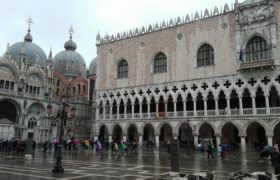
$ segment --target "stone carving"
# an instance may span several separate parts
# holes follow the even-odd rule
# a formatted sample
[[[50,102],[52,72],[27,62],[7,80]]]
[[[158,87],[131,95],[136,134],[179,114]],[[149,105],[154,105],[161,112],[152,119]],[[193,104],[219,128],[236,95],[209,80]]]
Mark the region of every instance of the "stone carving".
[[[250,24],[256,22],[263,21],[268,18],[272,16],[274,11],[272,5],[271,7],[267,6],[264,6],[262,7],[257,6],[248,11],[247,8],[245,12],[245,10],[239,14],[239,22],[241,25]]]

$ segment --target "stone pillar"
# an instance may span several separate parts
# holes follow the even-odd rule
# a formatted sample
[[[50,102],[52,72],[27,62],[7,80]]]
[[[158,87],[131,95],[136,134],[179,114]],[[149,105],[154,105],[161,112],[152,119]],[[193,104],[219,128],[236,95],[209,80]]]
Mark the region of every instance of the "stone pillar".
[[[148,114],[148,118],[150,118],[150,102],[147,103]]]
[[[255,96],[252,95],[251,97],[252,99],[252,107],[253,113],[255,116],[256,112],[256,109]]]
[[[197,148],[198,142],[198,135],[196,134],[192,136],[194,136],[194,144],[195,148]]]
[[[273,135],[267,135],[267,141],[268,145],[273,146],[273,140],[272,139]]]
[[[110,119],[112,119],[112,109],[113,105],[111,103],[110,106],[110,113],[109,111],[110,115]]]
[[[226,97],[227,105],[227,113],[226,111],[227,115],[231,115],[230,101],[230,97]]]
[[[203,98],[204,106],[204,116],[207,116],[207,98]]]
[[[140,102],[139,105],[139,117],[142,118],[142,102]]]
[[[156,144],[156,150],[159,150],[159,135],[156,135],[155,138],[156,143],[155,141]]]
[[[218,135],[217,133],[216,138],[216,147],[218,147],[221,143],[221,135]]]
[[[193,106],[194,116],[197,116],[196,105],[196,100],[197,99],[193,98]]]
[[[177,117],[177,101],[173,101],[174,111],[174,117]]]
[[[119,116],[120,104],[117,104],[117,119],[119,119]]]
[[[134,108],[135,104],[133,103],[131,104],[132,108],[132,120],[134,117]]]
[[[184,117],[188,116],[187,115],[186,110],[186,100],[184,98],[183,103],[183,109]]]
[[[269,96],[267,95],[265,96],[266,110],[266,114],[270,114],[269,100]]]
[[[127,104],[125,102],[124,107],[124,119],[128,118],[127,117]]]
[[[215,97],[214,101],[215,99],[215,115],[218,116],[219,114],[218,102],[218,98]]]
[[[112,141],[112,135],[109,135],[109,143],[113,142]]]
[[[247,137],[243,136],[240,136],[241,140],[241,152],[246,152],[246,142],[245,138]]]
[[[156,102],[156,117],[159,117],[159,111],[158,102]]]
[[[126,136],[127,135],[123,135],[123,141],[126,142],[127,141]]]
[[[106,118],[105,113],[105,109],[106,111],[105,105],[103,105],[103,117],[104,121]]]
[[[94,141],[98,140],[98,135],[94,135]]]
[[[243,115],[243,108],[242,97],[241,96],[237,97],[239,98],[239,114],[242,115]]]
[[[96,109],[96,120],[99,120],[99,108],[101,107],[97,106]]]
[[[138,142],[140,148],[141,146],[142,148],[143,142],[143,136],[139,134],[139,144]]]

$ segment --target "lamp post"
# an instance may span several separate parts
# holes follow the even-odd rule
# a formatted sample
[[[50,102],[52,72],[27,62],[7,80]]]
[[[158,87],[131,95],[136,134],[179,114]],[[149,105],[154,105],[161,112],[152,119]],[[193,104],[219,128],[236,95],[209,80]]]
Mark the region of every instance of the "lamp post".
[[[66,121],[68,118],[68,114],[70,107],[70,106],[67,102],[66,104],[67,98],[66,96],[62,96],[61,98],[62,108],[58,113],[56,118],[60,118],[61,121],[60,126],[58,151],[56,162],[56,164],[52,171],[54,173],[60,173],[64,172],[64,170],[62,166],[61,159],[62,161],[62,152],[61,154],[62,146],[63,126],[66,125]],[[47,107],[47,110],[49,115],[52,114],[53,106],[49,104]],[[75,108],[71,108],[71,114],[70,112],[71,118],[75,116],[76,110]]]

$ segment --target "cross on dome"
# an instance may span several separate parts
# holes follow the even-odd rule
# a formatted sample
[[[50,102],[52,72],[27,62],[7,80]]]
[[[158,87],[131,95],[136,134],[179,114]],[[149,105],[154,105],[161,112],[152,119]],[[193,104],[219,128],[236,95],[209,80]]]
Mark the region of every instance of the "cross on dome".
[[[28,26],[28,30],[30,30],[31,26],[35,23],[34,22],[30,16],[27,20],[26,18],[26,22]]]
[[[68,33],[69,31],[70,39],[72,39],[72,36],[74,32],[74,30],[71,24],[71,28],[70,26]]]

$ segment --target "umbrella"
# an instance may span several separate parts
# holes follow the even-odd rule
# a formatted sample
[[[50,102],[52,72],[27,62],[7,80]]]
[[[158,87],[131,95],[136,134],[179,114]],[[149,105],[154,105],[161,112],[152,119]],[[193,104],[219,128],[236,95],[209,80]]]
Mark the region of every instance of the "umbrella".
[[[273,146],[267,145],[265,146],[264,147],[261,151],[260,153],[260,157],[267,157],[275,152],[275,148]]]
[[[68,144],[72,143],[71,142],[70,138],[69,141],[68,139],[66,143]]]
[[[264,146],[264,147],[262,151],[267,151],[271,153],[275,152],[275,148],[273,146],[268,145]]]

